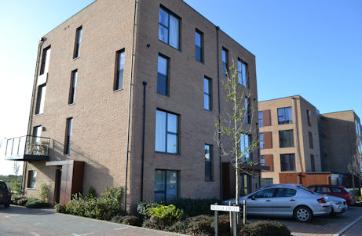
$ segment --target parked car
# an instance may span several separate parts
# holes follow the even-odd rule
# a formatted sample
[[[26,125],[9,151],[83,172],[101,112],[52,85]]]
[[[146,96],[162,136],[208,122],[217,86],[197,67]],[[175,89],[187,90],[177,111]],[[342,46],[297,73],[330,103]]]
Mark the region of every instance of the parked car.
[[[0,180],[0,205],[4,205],[6,209],[7,208],[10,206],[11,200],[11,193],[6,184],[6,183]]]
[[[325,194],[338,197],[345,199],[348,205],[350,206],[354,204],[353,197],[351,193],[344,187],[343,186],[331,185],[314,185],[307,187],[312,191],[321,194]]]
[[[348,207],[348,206],[345,199],[342,198],[329,195],[326,195],[325,197],[326,201],[331,203],[332,207],[332,210],[331,215],[338,215],[343,213],[347,211]]]
[[[325,199],[324,196],[312,192],[303,186],[294,184],[276,184],[260,189],[253,193],[247,195],[240,198],[240,201],[246,200],[247,206],[247,211],[248,215],[266,216],[285,217],[294,217],[297,221],[304,222],[309,222],[315,216],[329,215],[332,211],[332,204]],[[232,203],[235,201],[231,200],[224,203]]]

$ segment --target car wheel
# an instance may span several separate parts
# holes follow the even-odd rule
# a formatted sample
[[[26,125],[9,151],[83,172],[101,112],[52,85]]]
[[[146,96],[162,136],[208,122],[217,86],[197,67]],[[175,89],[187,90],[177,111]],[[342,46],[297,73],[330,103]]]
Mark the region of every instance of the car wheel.
[[[10,204],[8,203],[6,204],[4,204],[5,209],[6,208],[9,208],[10,206]]]
[[[313,216],[312,212],[309,208],[304,206],[299,206],[301,207],[297,207],[294,211],[294,217],[297,221],[302,222],[309,222],[311,221]]]

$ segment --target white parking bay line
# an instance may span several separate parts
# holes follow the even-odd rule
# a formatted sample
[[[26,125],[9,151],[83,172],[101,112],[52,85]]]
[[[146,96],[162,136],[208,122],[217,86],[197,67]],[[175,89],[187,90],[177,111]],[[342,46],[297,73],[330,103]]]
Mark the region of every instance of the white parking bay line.
[[[90,233],[79,234],[73,233],[72,236],[86,236],[95,234],[92,232]]]
[[[118,231],[119,230],[123,230],[128,228],[130,227],[118,227],[120,228],[115,228],[112,230]]]
[[[338,232],[332,236],[339,236],[341,235],[349,229],[359,221],[362,219],[362,216],[361,216],[358,218],[357,219],[346,226]]]
[[[31,232],[29,233],[33,236],[39,236],[41,235],[35,232]]]

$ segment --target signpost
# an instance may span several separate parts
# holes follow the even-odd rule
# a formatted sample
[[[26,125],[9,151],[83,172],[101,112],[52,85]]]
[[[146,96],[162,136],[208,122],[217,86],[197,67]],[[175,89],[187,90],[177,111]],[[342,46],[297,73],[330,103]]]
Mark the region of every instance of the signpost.
[[[241,213],[240,212],[240,206],[233,206],[223,205],[213,204],[215,205],[211,205],[211,210],[214,211],[215,211],[215,236],[218,236],[218,212],[220,211],[224,212],[228,212],[232,213],[232,227],[233,235],[236,236],[237,236],[237,214]]]

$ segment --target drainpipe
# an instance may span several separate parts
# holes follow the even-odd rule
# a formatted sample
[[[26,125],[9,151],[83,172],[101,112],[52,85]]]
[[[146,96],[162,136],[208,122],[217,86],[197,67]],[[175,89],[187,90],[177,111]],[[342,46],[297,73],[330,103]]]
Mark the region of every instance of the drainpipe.
[[[124,188],[125,188],[124,204],[125,210],[127,213],[127,204],[128,186],[129,164],[129,158],[131,150],[130,151],[131,139],[131,122],[133,110],[133,87],[135,68],[134,69],[135,59],[136,38],[137,30],[138,6],[139,2],[137,0],[135,1],[134,10],[134,19],[133,32],[132,53],[132,62],[131,69],[130,84],[129,105],[128,129],[127,141],[126,162],[125,184]]]
[[[140,198],[141,202],[143,201],[144,183],[144,168],[145,150],[145,133],[146,115],[146,92],[147,82],[145,81],[143,81],[143,118],[142,141],[142,145],[141,164],[141,193]]]
[[[217,25],[216,28],[216,35],[217,53],[216,51],[217,59],[217,82],[218,102],[218,123],[220,127],[221,121],[221,113],[220,94],[220,60],[219,62],[220,58],[219,49],[220,51],[219,38],[220,29]],[[220,190],[219,197],[221,201],[223,197],[223,191],[222,172],[222,158],[221,153],[222,151],[220,145],[219,146],[219,172]],[[219,131],[218,133],[218,141],[222,140],[221,139],[221,135]]]
[[[38,45],[37,57],[36,61],[36,65],[34,75],[34,81],[33,86],[31,99],[29,116],[28,121],[27,134],[30,134],[32,131],[32,125],[34,109],[34,106],[36,88],[38,77],[39,71],[39,67],[41,55],[41,51],[44,43],[46,41],[46,37],[42,37],[39,42]],[[22,191],[24,194],[26,183],[26,178],[27,162],[24,162],[23,171],[22,187]]]
[[[299,176],[298,181],[299,179],[299,184],[302,184],[302,180],[304,171],[304,168],[301,153],[300,147],[301,145],[299,134],[299,121],[298,116],[297,99],[299,98],[293,97],[293,104],[295,120],[296,133],[297,145],[297,150],[299,162],[300,164],[301,174],[297,175]]]

